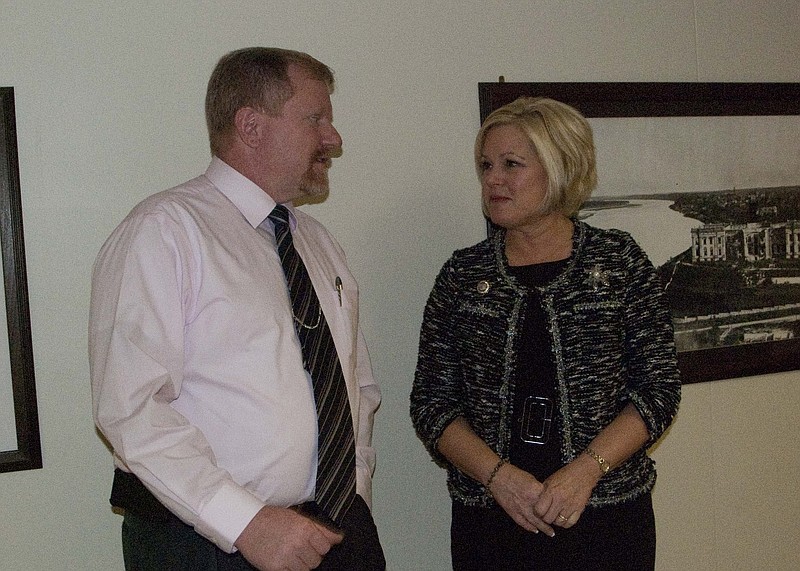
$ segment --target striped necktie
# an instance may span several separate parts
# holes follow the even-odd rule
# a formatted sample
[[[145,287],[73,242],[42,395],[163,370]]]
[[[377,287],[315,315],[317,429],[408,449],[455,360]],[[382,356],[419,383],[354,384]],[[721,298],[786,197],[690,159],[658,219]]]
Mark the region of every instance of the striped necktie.
[[[312,378],[318,418],[318,463],[315,500],[323,511],[338,523],[350,507],[355,496],[355,446],[352,421],[345,381],[332,336],[305,265],[294,247],[287,208],[279,203],[268,217],[274,225],[278,251],[284,271],[291,299],[296,331],[301,344],[304,366]]]

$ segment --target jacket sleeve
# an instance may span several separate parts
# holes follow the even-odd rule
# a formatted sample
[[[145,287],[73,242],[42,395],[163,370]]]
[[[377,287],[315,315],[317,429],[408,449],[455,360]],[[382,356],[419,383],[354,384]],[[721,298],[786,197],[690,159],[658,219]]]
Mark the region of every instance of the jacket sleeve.
[[[416,433],[437,464],[446,467],[450,464],[437,450],[438,441],[446,427],[458,416],[463,416],[464,397],[461,380],[462,376],[454,325],[457,302],[456,271],[452,258],[442,268],[428,299],[424,312],[419,341],[418,360],[410,400],[410,413]]]
[[[625,345],[628,375],[628,397],[636,407],[644,421],[650,434],[649,447],[660,437],[671,423],[678,409],[681,393],[681,383],[677,362],[672,321],[661,281],[643,250],[628,236],[623,249],[623,256],[628,267],[630,280],[625,295],[625,320],[626,324]]]

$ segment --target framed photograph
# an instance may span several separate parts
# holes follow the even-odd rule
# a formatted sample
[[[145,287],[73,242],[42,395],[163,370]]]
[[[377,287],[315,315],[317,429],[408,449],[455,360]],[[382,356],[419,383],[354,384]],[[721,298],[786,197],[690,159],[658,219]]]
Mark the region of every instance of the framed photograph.
[[[2,251],[2,261],[5,303],[0,306],[5,313],[6,329],[0,327],[0,472],[6,472],[42,468],[42,461],[35,384],[23,232],[14,97],[13,87],[0,87],[0,247]]]
[[[481,123],[494,109],[523,96],[546,96],[574,106],[588,118],[594,130],[600,185],[578,215],[594,226],[627,230],[647,253],[662,278],[675,325],[679,364],[684,383],[704,382],[800,369],[800,83],[509,83],[479,83]]]

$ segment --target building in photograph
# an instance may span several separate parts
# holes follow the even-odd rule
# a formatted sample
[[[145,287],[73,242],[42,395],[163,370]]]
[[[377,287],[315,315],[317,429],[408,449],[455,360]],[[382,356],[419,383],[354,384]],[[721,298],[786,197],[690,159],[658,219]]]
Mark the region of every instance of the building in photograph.
[[[757,222],[744,224],[732,224],[710,223],[691,230],[692,238],[692,262],[717,262],[721,261],[736,262],[753,262],[773,259],[800,259],[800,220],[791,220],[786,222],[766,223]]]

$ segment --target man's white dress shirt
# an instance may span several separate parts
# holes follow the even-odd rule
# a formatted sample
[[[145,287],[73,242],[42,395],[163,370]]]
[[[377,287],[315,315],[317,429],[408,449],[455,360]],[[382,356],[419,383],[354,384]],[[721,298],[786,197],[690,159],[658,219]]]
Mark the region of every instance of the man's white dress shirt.
[[[104,244],[94,265],[89,330],[90,365],[95,422],[112,446],[117,467],[135,473],[164,505],[228,553],[238,536],[263,505],[291,506],[314,498],[317,453],[317,418],[310,377],[304,370],[284,276],[269,223],[261,225],[276,204],[264,191],[218,158],[213,158],[205,174],[177,187],[149,197],[135,207]],[[373,417],[381,399],[358,322],[357,285],[346,264],[344,253],[326,229],[309,215],[290,207],[294,244],[305,263],[334,338],[347,385],[356,439],[357,492],[370,504],[375,457],[371,442]]]

